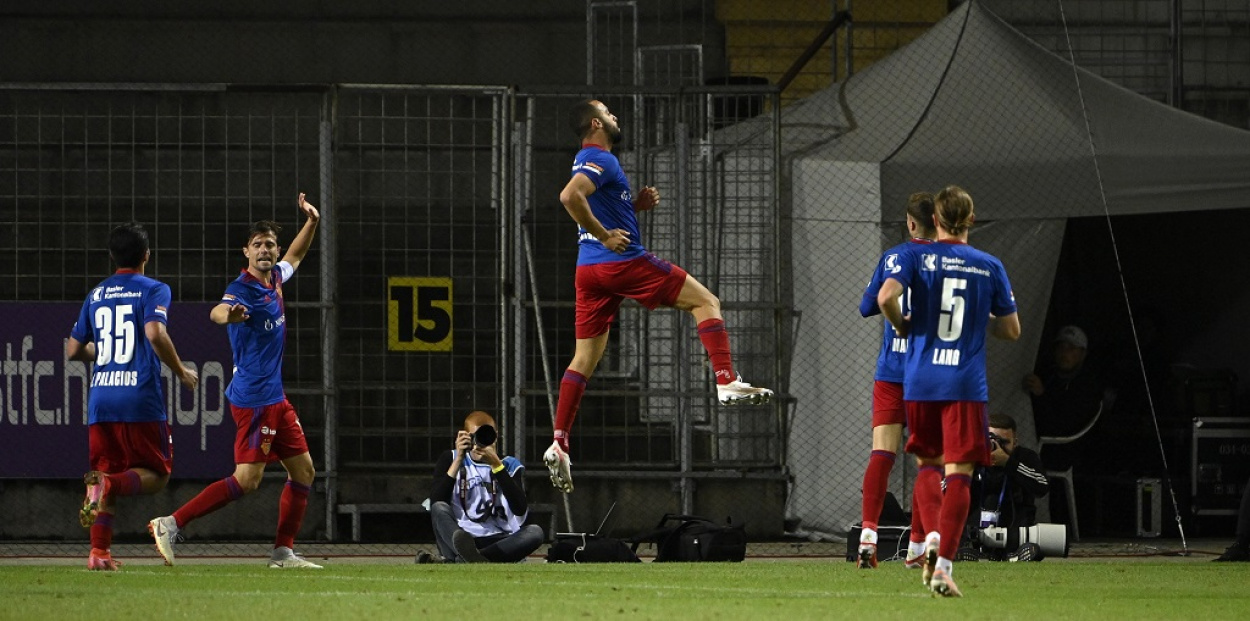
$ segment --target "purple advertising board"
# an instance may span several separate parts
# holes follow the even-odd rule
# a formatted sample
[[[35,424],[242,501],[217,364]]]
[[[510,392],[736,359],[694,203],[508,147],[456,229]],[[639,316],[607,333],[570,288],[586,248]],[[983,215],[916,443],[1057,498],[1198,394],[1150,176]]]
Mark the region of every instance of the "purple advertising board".
[[[81,308],[81,303],[34,303],[0,302],[0,478],[80,478],[88,469],[87,394],[91,368],[89,363],[65,360],[65,343]],[[174,303],[170,309],[168,331],[183,361],[196,369],[201,379],[196,391],[186,390],[165,367],[162,374],[167,414],[173,437],[173,478],[218,478],[229,475],[234,469],[233,448],[235,428],[224,393],[233,366],[226,329],[209,321],[209,313],[215,303]]]

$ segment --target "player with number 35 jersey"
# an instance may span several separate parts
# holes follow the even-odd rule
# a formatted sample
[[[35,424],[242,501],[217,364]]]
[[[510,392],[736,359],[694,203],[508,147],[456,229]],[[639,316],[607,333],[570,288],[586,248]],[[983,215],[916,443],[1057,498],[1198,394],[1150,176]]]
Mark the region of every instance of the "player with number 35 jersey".
[[[87,565],[90,570],[114,571],[121,564],[110,557],[114,513],[117,497],[156,493],[166,486],[172,467],[172,441],[167,424],[161,362],[166,363],[181,383],[193,391],[198,383],[198,373],[184,366],[166,330],[171,298],[170,286],[143,275],[151,254],[147,234],[141,225],[132,222],[112,229],[109,239],[109,254],[119,269],[90,292],[66,343],[67,359],[93,363],[88,400],[89,471],[84,477],[86,491],[80,514],[80,525],[89,529],[92,546]]]

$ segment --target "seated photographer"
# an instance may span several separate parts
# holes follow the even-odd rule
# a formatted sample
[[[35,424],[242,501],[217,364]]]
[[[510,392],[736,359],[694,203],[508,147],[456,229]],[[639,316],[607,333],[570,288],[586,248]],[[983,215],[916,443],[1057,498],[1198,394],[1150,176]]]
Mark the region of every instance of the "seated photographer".
[[[466,417],[463,429],[457,432],[453,450],[443,453],[436,465],[430,495],[430,512],[439,552],[445,560],[459,562],[520,562],[541,545],[544,537],[541,526],[525,524],[528,506],[523,486],[524,466],[513,456],[500,457],[496,452],[497,430],[493,417],[483,411],[473,411]]]
[[[988,544],[985,537],[980,538],[982,553],[992,560],[1041,560],[1036,545],[1029,543],[1019,544],[1019,529],[1037,525],[1035,500],[1049,493],[1049,485],[1040,456],[1033,450],[1017,445],[1015,420],[1004,414],[991,414],[989,420],[992,466],[980,469],[981,487],[981,508],[978,526],[981,531],[996,527],[1006,529],[1011,535],[1003,541],[1004,545]]]

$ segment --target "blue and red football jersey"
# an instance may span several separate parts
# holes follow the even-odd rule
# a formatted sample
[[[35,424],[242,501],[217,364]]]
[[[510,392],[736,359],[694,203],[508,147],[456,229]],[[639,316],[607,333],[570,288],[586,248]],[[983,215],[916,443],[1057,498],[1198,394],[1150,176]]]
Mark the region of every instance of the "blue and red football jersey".
[[[859,306],[862,317],[870,317],[881,313],[877,300],[880,289],[886,278],[900,271],[903,267],[899,257],[904,253],[913,251],[916,247],[933,243],[929,240],[916,238],[887,250],[882,256],[864,293]],[[907,349],[907,338],[898,336],[888,320],[883,320],[882,344],[880,350],[874,380],[901,383],[904,379],[905,356]],[[906,289],[901,295],[901,306],[904,317],[910,313],[908,296]]]
[[[121,269],[94,288],[85,301],[70,336],[81,343],[94,342],[96,349],[96,357],[91,379],[88,400],[88,424],[104,422],[165,422],[167,418],[161,378],[162,364],[146,337],[145,326],[151,322],[166,323],[171,299],[171,289],[167,285],[130,269]]]
[[[1000,317],[1016,313],[1015,300],[1003,265],[996,257],[963,243],[943,240],[898,256],[903,268],[890,276],[910,291],[911,321],[904,382],[904,399],[911,401],[988,401],[985,353],[986,334],[991,314]]]
[[[247,310],[249,318],[243,322],[227,324],[234,364],[233,375],[225,394],[232,405],[240,407],[261,407],[283,401],[285,397],[282,381],[282,368],[285,338],[285,314],[282,284],[294,274],[294,267],[282,260],[271,272],[271,285],[267,286],[245,271],[228,286],[221,300],[223,304],[242,304]]]
[[[579,226],[579,252],[577,266],[634,259],[645,254],[646,250],[640,241],[640,229],[633,205],[633,199],[630,186],[616,156],[609,151],[596,146],[586,146],[577,153],[572,169],[572,175],[583,174],[595,184],[596,191],[588,196],[588,202],[594,215],[607,230],[620,229],[628,231],[630,242],[623,253],[618,254],[607,248],[595,237]]]

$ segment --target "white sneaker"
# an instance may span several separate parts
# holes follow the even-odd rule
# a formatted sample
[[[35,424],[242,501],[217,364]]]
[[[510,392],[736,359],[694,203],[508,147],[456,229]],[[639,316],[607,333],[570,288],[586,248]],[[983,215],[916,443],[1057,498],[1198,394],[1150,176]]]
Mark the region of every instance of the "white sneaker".
[[[322,566],[311,562],[294,553],[292,549],[288,547],[281,546],[274,549],[270,560],[268,564],[268,568],[290,568],[313,569],[322,569]]]
[[[545,451],[543,459],[550,472],[550,478],[555,488],[565,493],[573,492],[573,486],[571,478],[571,461],[568,455],[560,446],[558,442],[553,441],[552,445]]]
[[[176,521],[173,516],[165,516],[153,519],[148,524],[147,530],[153,538],[157,550],[163,558],[166,566],[173,566],[175,561],[174,544],[179,531]]]
[[[719,402],[724,405],[732,405],[743,403],[755,405],[767,403],[773,395],[773,391],[767,388],[755,387],[745,382],[739,375],[736,380],[716,387]]]

